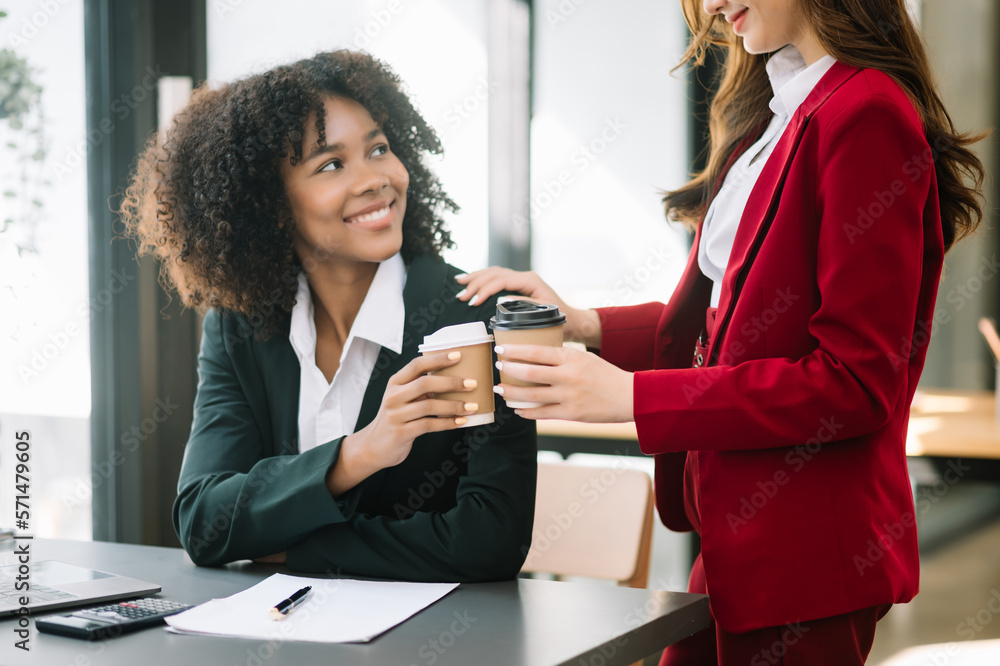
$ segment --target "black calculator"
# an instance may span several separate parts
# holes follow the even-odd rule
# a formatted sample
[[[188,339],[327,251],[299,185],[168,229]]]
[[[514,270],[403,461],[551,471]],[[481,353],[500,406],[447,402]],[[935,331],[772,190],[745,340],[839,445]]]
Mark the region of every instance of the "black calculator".
[[[106,605],[82,609],[69,614],[48,616],[36,619],[35,623],[38,631],[91,640],[110,638],[145,627],[162,624],[165,617],[178,613],[191,607],[191,605],[155,598],[142,598]]]

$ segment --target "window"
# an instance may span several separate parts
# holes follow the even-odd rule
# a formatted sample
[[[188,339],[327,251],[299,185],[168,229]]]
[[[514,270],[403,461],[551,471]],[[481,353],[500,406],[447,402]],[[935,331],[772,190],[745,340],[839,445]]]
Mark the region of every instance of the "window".
[[[644,0],[610,3],[576,3],[542,0],[534,3],[533,114],[531,128],[531,191],[529,211],[532,227],[532,268],[570,303],[579,307],[618,306],[667,299],[683,271],[687,256],[685,232],[665,222],[659,192],[685,183],[688,168],[686,86],[684,72],[670,73],[685,50],[688,34],[678,3]]]
[[[37,536],[82,539],[91,539],[91,461],[89,426],[91,408],[89,323],[92,310],[102,306],[88,292],[87,195],[84,71],[83,3],[39,3],[26,0],[5,0],[0,7],[8,15],[0,20],[3,37],[0,71],[0,267],[0,490],[0,524],[8,525],[13,515],[13,432],[31,431],[31,520],[27,532]],[[38,102],[22,113],[11,113],[4,96],[9,94],[15,56],[26,64],[31,81],[41,88]]]
[[[468,271],[487,265],[487,122],[486,99],[491,87],[487,77],[486,42],[486,1],[434,0],[419,2],[379,1],[326,3],[298,0],[282,4],[279,12],[271,3],[207,3],[208,71],[210,81],[228,81],[324,51],[343,48],[366,51],[387,63],[400,77],[416,107],[437,132],[444,147],[444,159],[435,159],[431,166],[448,193],[461,206],[461,212],[445,219],[458,247],[444,254],[447,261]]]

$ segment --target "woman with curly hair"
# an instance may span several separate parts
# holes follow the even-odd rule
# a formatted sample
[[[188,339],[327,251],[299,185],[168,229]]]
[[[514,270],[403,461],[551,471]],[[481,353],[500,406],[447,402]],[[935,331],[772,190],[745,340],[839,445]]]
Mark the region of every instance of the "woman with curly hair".
[[[173,513],[176,531],[195,564],[218,565],[238,559],[286,562],[291,569],[417,580],[475,581],[511,578],[519,571],[530,541],[534,499],[536,441],[534,425],[500,408],[493,424],[462,428],[478,405],[433,398],[434,393],[472,390],[476,382],[432,374],[458,361],[453,355],[418,356],[417,345],[424,336],[446,325],[488,319],[496,306],[493,298],[472,311],[456,299],[458,270],[442,262],[440,251],[452,244],[439,215],[456,207],[421,161],[425,153],[440,153],[440,142],[384,65],[365,54],[337,50],[212,89],[202,86],[162,140],[153,137],[141,157],[121,210],[127,231],[161,261],[161,283],[176,289],[185,304],[206,312],[200,355],[198,392]]]

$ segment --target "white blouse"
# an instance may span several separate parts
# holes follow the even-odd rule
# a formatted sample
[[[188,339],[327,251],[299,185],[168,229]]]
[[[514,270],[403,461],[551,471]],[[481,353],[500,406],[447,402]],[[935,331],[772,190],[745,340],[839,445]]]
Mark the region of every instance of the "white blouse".
[[[723,279],[739,224],[748,200],[764,166],[781,136],[787,128],[794,113],[836,61],[832,56],[827,55],[807,67],[799,51],[793,46],[789,45],[773,54],[765,66],[775,95],[769,105],[774,115],[761,138],[737,160],[727,174],[720,190],[711,203],[704,219],[698,257],[700,270],[714,282],[711,299],[711,307],[718,307]]]
[[[365,392],[382,346],[401,354],[405,313],[402,292],[406,281],[406,269],[401,256],[397,254],[380,264],[351,329],[340,358],[340,365],[330,383],[316,364],[315,356],[317,337],[311,293],[305,273],[299,273],[296,303],[292,310],[289,339],[301,365],[298,422],[299,451],[303,452],[344,435],[354,432]]]

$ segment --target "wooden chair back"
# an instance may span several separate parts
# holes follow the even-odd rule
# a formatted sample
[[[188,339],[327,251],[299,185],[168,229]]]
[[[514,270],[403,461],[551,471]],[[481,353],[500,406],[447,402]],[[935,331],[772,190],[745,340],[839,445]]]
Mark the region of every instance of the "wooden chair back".
[[[539,463],[538,479],[532,543],[521,571],[562,576],[581,576],[612,580],[623,586],[642,588],[648,583],[653,524],[654,498],[651,480],[645,472],[625,468],[580,466],[564,463]]]

